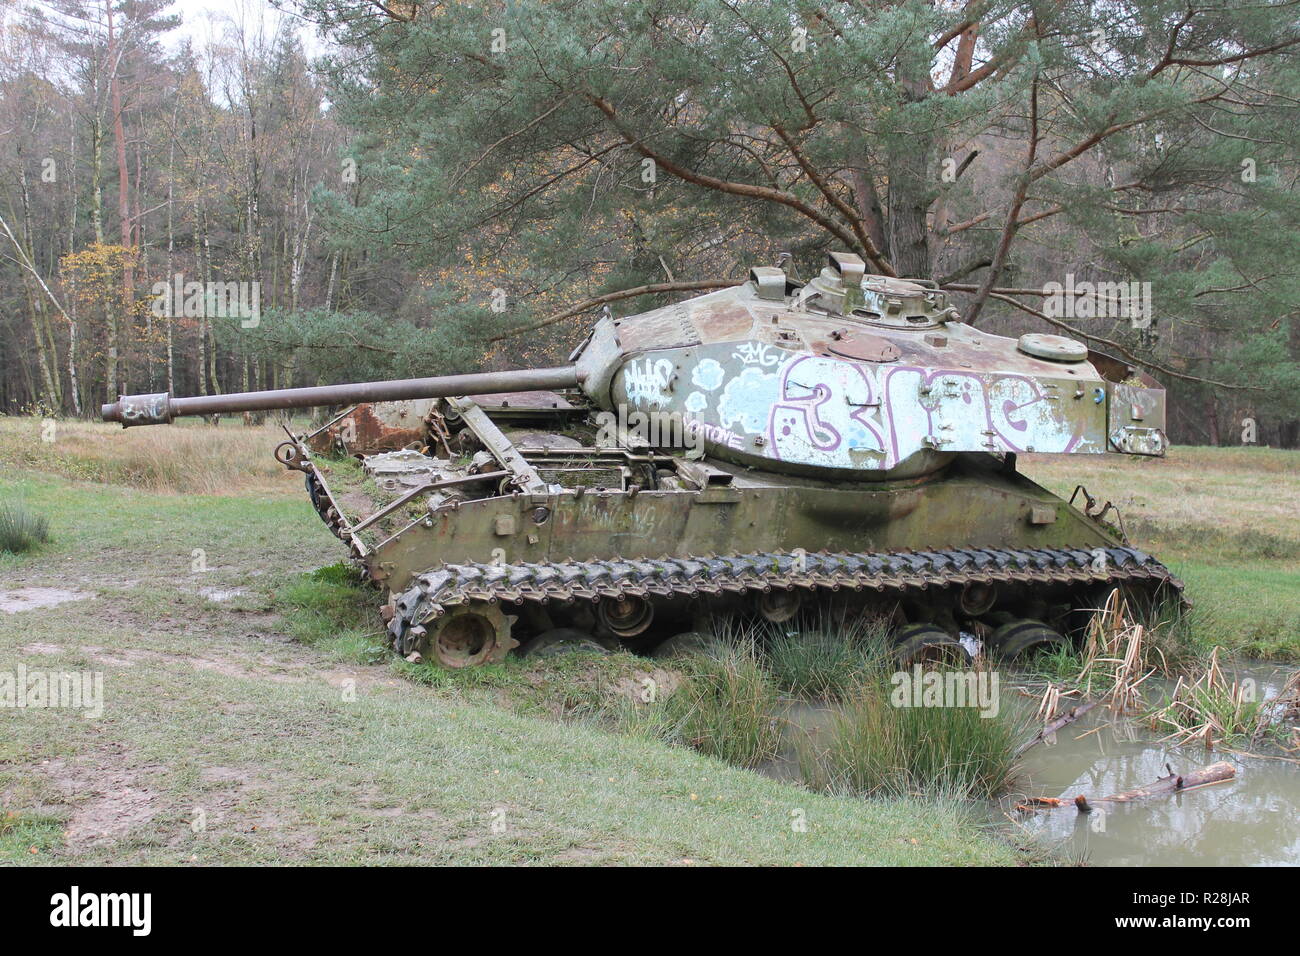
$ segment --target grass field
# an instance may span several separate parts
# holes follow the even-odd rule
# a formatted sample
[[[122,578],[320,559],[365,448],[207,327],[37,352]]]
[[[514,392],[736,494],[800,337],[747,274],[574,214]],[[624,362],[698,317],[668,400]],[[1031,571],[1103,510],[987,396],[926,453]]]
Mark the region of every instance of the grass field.
[[[0,713],[0,860],[33,863],[716,863],[1013,864],[1031,857],[951,803],[824,796],[652,739],[615,734],[584,718],[584,710],[639,665],[622,655],[584,669],[507,667],[451,680],[391,659],[381,647],[377,623],[337,588],[304,572],[339,561],[341,548],[315,517],[296,477],[270,460],[278,428],[184,426],[123,432],[112,426],[57,423],[53,441],[43,441],[39,421],[0,418],[0,500],[49,517],[51,542],[21,556],[0,553],[0,593],[22,588],[66,589],[78,600],[0,616],[0,670],[95,671],[104,674],[104,716],[90,720],[68,709],[29,709]],[[1026,458],[1023,470],[1067,496],[1078,481],[1120,505],[1138,544],[1170,560],[1204,613],[1196,637],[1246,652],[1300,659],[1300,535],[1294,517],[1300,498],[1300,455],[1291,452],[1175,448],[1167,461]]]
[[[1242,656],[1300,661],[1300,452],[1259,448],[1175,447],[1162,460],[1121,456],[1020,456],[1019,469],[1052,491],[1068,498],[1079,483],[1101,501],[1110,500],[1119,508],[1134,544],[1159,556],[1184,580],[1193,606],[1193,635],[1205,651],[1216,643]]]
[[[67,589],[81,598],[47,608],[0,614],[0,671],[101,671],[105,710],[98,720],[64,708],[0,712],[0,860],[27,863],[307,863],[1014,864],[1027,856],[954,804],[827,797],[652,740],[614,734],[581,719],[572,680],[543,680],[519,668],[506,674],[512,682],[529,684],[536,712],[497,701],[501,686],[409,681],[361,621],[337,634],[337,617],[316,613],[308,570],[337,562],[341,550],[313,513],[297,480],[270,461],[277,429],[191,426],[132,430],[59,423],[54,442],[41,442],[39,421],[0,419],[0,498],[50,517],[51,543],[23,556],[0,554],[0,593],[27,588]],[[176,436],[174,452],[159,436]]]

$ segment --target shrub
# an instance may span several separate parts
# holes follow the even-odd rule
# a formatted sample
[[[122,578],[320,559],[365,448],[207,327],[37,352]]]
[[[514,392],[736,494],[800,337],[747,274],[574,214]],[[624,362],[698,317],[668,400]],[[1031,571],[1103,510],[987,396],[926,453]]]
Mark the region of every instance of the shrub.
[[[48,518],[33,513],[18,505],[5,504],[0,506],[0,550],[16,554],[26,552],[50,540]]]

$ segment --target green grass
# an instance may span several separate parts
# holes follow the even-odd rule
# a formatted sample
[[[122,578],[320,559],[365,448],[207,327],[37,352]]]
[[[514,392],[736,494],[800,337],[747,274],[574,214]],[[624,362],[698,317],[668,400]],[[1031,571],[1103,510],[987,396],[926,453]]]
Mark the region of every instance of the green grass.
[[[919,796],[927,798],[991,799],[1007,793],[1017,777],[1016,747],[1033,734],[1028,713],[1007,694],[1001,694],[996,713],[989,714],[970,706],[895,706],[891,699],[891,668],[882,665],[866,677],[848,697],[832,706],[829,724],[799,741],[798,758],[802,774],[809,784],[832,792],[845,792],[863,796]],[[949,672],[940,670],[934,675],[943,680]]]
[[[1230,685],[1210,688],[1195,687],[1187,694],[1187,707],[1201,722],[1210,721],[1224,732],[1216,739],[1237,742],[1250,739],[1259,729],[1264,706],[1263,700],[1242,700]]]
[[[718,643],[705,653],[691,655],[678,662],[683,671],[683,684],[671,693],[653,702],[635,701],[623,711],[620,727],[625,733],[656,738],[689,747],[739,767],[754,768],[775,758],[782,740],[779,692],[752,642]]]
[[[1217,645],[1238,656],[1294,662],[1300,660],[1300,568],[1281,563],[1218,562],[1208,557],[1197,560],[1174,561],[1171,566],[1182,578],[1200,616],[1191,634],[1195,644],[1204,652]]]
[[[1182,579],[1197,615],[1181,633],[1194,653],[1204,657],[1215,645],[1236,656],[1300,662],[1300,523],[1294,518],[1300,507],[1300,451],[1259,448],[1216,448],[1173,446],[1165,459],[1144,459],[1127,456],[1020,456],[1019,467],[1031,478],[1067,499],[1079,482],[1100,500],[1112,500],[1121,510],[1133,544],[1158,556]]]
[[[806,620],[801,617],[780,625],[756,624],[755,639],[761,643],[765,664],[782,690],[799,696],[820,699],[834,699],[846,696],[866,677],[874,662],[887,653],[888,631],[886,623],[860,617],[849,619],[815,615]]]
[[[340,658],[358,663],[371,664],[387,660],[390,652],[376,609],[382,594],[364,582],[359,571],[345,563],[334,563],[300,575],[277,591],[277,607],[282,610],[288,631],[293,637],[307,645],[321,648]]]
[[[62,845],[63,822],[58,817],[6,811],[0,808],[0,864],[42,863],[46,854]]]
[[[908,800],[859,801],[811,793],[683,747],[611,732],[590,708],[650,663],[625,656],[511,662],[471,673],[434,672],[369,651],[382,641],[376,599],[337,563],[342,551],[297,488],[248,496],[155,494],[6,469],[0,476],[0,498],[17,497],[50,517],[53,541],[39,552],[0,556],[6,587],[62,587],[93,595],[46,613],[0,614],[0,666],[103,672],[106,710],[98,721],[67,711],[29,709],[2,717],[0,787],[15,824],[4,838],[5,860],[91,864],[614,863],[1011,865],[1020,858],[1014,846],[973,825],[959,811]],[[212,588],[242,594],[217,602],[201,593]],[[193,550],[204,551],[207,570],[194,570]],[[809,822],[806,832],[791,827],[794,810]]]
[[[883,621],[837,622],[815,617],[783,623],[714,621],[715,641],[708,650],[678,662],[685,670],[683,687],[665,701],[655,704],[625,703],[621,730],[687,745],[743,767],[771,761],[780,749],[788,724],[803,781],[815,789],[864,797],[917,797],[927,800],[990,798],[1002,795],[1015,779],[1015,747],[1032,734],[1026,714],[1000,693],[995,714],[972,707],[898,707],[891,698],[897,666]],[[788,721],[778,690],[827,702],[829,721],[811,720],[809,729]]]
[[[49,522],[46,517],[32,513],[22,506],[13,504],[0,504],[0,551],[18,554],[33,550],[50,540]]]

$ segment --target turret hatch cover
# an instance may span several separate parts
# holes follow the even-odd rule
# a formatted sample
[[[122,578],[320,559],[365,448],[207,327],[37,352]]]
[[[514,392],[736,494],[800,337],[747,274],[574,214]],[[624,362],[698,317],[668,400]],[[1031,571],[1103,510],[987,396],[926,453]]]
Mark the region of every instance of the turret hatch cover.
[[[1086,359],[1088,352],[1086,345],[1070,338],[1050,334],[1030,333],[1021,336],[1018,341],[1018,350],[1032,356],[1050,360],[1068,362],[1078,362]]]
[[[829,352],[846,358],[871,362],[888,362],[899,358],[901,353],[898,347],[885,338],[860,331],[848,330],[838,330],[830,334],[827,346]]]

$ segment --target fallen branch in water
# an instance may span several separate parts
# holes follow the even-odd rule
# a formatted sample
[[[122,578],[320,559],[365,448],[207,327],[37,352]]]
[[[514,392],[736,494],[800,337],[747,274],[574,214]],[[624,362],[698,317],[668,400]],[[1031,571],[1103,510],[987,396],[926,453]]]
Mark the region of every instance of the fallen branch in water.
[[[1062,715],[1049,723],[1033,737],[1018,747],[1014,755],[1018,757],[1033,746],[1043,741],[1088,712],[1096,706],[1100,701],[1094,699],[1072,707]]]
[[[1066,801],[1060,798],[1040,797],[1028,798],[1023,804],[1018,804],[1015,809],[1019,811],[1030,812],[1037,808],[1043,807],[1050,808],[1056,808],[1065,805]]]
[[[1125,803],[1147,798],[1192,790],[1233,779],[1235,775],[1235,768],[1227,762],[1219,762],[1183,775],[1175,774],[1167,764],[1169,775],[1158,779],[1151,785],[1092,800],[1081,794],[1072,801],[1077,810],[1082,813],[1092,812],[1093,804],[1110,803]],[[1040,808],[1057,808],[1067,805],[1066,799],[1035,797],[1017,805],[1016,809],[1023,812],[1032,812]]]
[[[1138,788],[1106,797],[1096,798],[1094,802],[1122,803],[1162,795],[1190,790],[1230,780],[1235,776],[1235,769],[1230,763],[1219,762],[1185,775],[1175,774],[1169,766],[1165,767],[1170,771],[1168,776],[1159,778],[1155,783],[1147,787]],[[1089,802],[1082,794],[1075,799],[1075,806],[1082,812],[1089,812],[1091,808]]]

